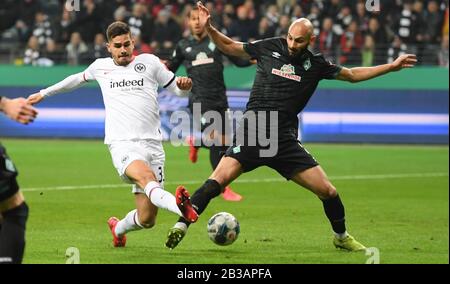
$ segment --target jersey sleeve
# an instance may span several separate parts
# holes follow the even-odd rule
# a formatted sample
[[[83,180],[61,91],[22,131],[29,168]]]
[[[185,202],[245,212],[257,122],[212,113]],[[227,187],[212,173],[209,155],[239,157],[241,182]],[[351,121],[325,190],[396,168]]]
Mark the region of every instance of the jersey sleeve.
[[[222,54],[225,56],[235,65],[238,67],[247,67],[251,65],[253,64],[247,59],[243,59],[239,57],[231,56],[226,54]]]
[[[91,81],[96,80],[95,76],[95,72],[97,67],[96,68],[97,62],[97,60],[90,65],[88,67],[83,73],[83,78],[87,83],[87,81]]]
[[[184,59],[183,53],[181,47],[179,43],[174,51],[173,50],[172,57],[168,60],[167,65],[170,71],[174,72],[174,73],[178,70],[179,66],[183,63]]]
[[[154,56],[155,66],[155,73],[154,73],[156,81],[157,81],[159,86],[166,88],[174,81],[176,77],[174,73],[168,69],[166,65],[165,65],[160,61],[158,57]]]
[[[246,43],[245,42],[243,47],[245,52],[250,55],[251,58],[257,59],[262,55],[264,50],[272,39],[265,39],[263,40],[259,40],[251,42]]]
[[[336,78],[342,70],[342,66],[338,65],[326,60],[323,56],[318,57],[318,61],[320,69],[320,79],[326,79],[331,80],[336,79]]]

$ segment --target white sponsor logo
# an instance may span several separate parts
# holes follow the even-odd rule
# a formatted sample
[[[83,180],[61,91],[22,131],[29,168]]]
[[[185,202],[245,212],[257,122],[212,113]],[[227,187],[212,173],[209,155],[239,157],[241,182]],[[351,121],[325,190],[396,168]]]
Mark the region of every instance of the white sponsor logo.
[[[202,52],[201,52],[196,56],[196,60],[192,61],[192,66],[196,66],[201,65],[210,64],[214,63],[214,58],[209,58],[206,53]]]
[[[286,65],[283,65],[280,70],[273,68],[272,70],[272,74],[285,78],[299,82],[301,81],[301,76],[296,75],[295,72],[295,67],[290,64]]]

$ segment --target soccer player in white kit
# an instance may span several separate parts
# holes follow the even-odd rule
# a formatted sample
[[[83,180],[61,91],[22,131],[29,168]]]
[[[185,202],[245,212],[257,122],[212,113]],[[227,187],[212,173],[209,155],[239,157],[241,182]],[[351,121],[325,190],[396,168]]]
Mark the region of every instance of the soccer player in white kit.
[[[154,227],[158,208],[164,208],[182,217],[191,222],[196,221],[198,217],[190,202],[188,192],[181,186],[177,188],[175,196],[163,189],[165,155],[161,141],[159,106],[157,101],[158,87],[163,87],[180,96],[188,94],[192,87],[192,79],[185,77],[177,77],[162,64],[157,56],[146,54],[133,57],[134,42],[128,26],[121,22],[114,22],[107,28],[107,47],[113,58],[102,58],[95,61],[83,72],[68,77],[62,81],[29,97],[28,101],[32,104],[38,103],[47,97],[63,92],[67,92],[83,85],[89,81],[96,80],[101,87],[105,108],[105,137],[104,142],[109,148],[114,165],[122,179],[128,183],[132,183],[137,209],[130,212],[120,221],[116,217],[112,217],[107,221],[113,236],[113,244],[116,248],[125,246],[127,232]]]

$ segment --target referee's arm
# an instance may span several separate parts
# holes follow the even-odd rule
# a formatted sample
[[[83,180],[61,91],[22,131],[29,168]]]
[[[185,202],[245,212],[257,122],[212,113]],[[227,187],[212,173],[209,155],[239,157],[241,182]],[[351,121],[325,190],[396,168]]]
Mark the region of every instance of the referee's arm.
[[[404,68],[412,68],[417,62],[416,55],[412,54],[406,54],[400,56],[393,62],[389,64],[380,65],[372,67],[363,67],[347,68],[343,67],[336,79],[353,83],[355,83],[367,80],[386,74],[390,72],[395,72],[400,70]]]

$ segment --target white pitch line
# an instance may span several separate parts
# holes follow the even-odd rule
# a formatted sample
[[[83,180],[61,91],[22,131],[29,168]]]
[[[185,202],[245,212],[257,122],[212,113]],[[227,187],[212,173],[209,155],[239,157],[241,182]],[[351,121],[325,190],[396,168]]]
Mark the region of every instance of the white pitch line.
[[[364,175],[331,176],[328,178],[331,180],[358,180],[381,179],[390,179],[413,178],[422,178],[445,177],[449,175],[449,173],[440,172],[442,173],[415,173],[393,174],[378,174],[372,175],[368,174]],[[26,188],[20,189],[24,192],[47,191],[62,191],[66,190],[87,189],[110,189],[115,188],[130,187],[130,184],[113,184],[91,185],[69,186],[42,187],[32,188]],[[268,182],[285,182],[286,180],[282,178],[269,178],[265,179],[238,179],[232,183],[245,183]],[[165,182],[166,185],[181,184],[185,185],[188,184],[199,184],[205,181],[203,180],[190,181]]]

